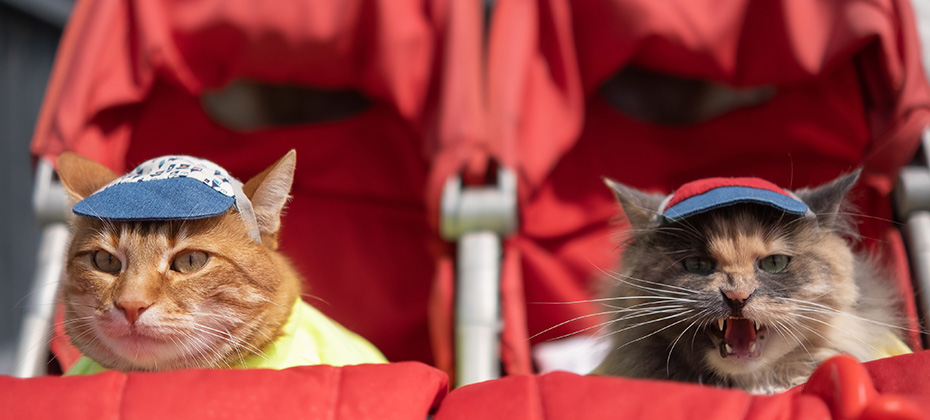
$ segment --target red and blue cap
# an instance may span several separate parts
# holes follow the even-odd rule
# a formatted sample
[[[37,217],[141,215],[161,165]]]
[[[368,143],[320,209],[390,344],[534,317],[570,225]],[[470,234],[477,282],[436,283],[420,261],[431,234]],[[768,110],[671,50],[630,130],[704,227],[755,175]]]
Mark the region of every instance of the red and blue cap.
[[[716,209],[740,203],[752,203],[770,206],[786,213],[807,217],[814,217],[814,214],[807,205],[791,192],[783,189],[768,181],[758,178],[708,178],[690,182],[682,186],[672,194],[668,196],[659,208],[658,215],[669,221],[675,221]]]

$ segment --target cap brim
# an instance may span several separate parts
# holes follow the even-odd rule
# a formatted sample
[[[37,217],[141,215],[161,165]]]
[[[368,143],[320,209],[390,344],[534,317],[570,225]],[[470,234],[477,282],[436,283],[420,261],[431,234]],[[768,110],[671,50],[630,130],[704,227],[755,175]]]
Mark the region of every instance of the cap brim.
[[[809,211],[808,206],[802,202],[786,195],[773,191],[757,188],[734,186],[727,186],[714,189],[702,194],[687,198],[662,213],[667,220],[678,220],[719,208],[740,203],[753,203],[765,205],[781,210],[787,213],[799,215],[807,215]]]
[[[95,193],[76,204],[72,209],[75,214],[86,217],[105,220],[122,221],[146,220],[150,221],[187,220],[206,218],[221,215],[235,204],[235,198],[222,194],[196,178],[177,178],[115,184]]]

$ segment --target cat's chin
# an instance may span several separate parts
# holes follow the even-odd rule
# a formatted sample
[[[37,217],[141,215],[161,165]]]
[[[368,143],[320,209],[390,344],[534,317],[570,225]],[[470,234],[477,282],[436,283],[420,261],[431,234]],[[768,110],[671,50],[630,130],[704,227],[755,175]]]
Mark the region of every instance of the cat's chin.
[[[183,354],[179,349],[178,343],[168,338],[157,337],[134,332],[118,337],[107,337],[107,346],[113,354],[108,356],[118,360],[114,364],[120,366],[118,370],[146,371],[163,370],[172,368],[185,358]]]
[[[712,350],[707,352],[706,359],[710,365],[719,373],[724,374],[721,376],[737,376],[745,374],[750,374],[768,368],[769,364],[768,358],[763,354],[753,356],[735,357],[731,356],[723,357],[718,350]]]

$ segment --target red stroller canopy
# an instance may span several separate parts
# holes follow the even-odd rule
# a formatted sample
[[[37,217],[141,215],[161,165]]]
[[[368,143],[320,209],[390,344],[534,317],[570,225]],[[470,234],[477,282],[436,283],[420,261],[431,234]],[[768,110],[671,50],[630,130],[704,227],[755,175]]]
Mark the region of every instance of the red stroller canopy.
[[[921,129],[930,123],[930,92],[919,61],[919,47],[908,0],[813,2],[806,0],[749,1],[499,0],[484,30],[480,2],[432,0],[353,0],[261,3],[242,0],[80,1],[66,31],[33,141],[33,153],[53,159],[64,150],[73,150],[121,171],[154,156],[179,152],[213,160],[240,178],[250,177],[291,148],[298,148],[298,170],[280,244],[307,281],[307,301],[375,343],[391,361],[419,360],[452,372],[453,247],[438,238],[439,195],[448,176],[461,173],[472,184],[486,181],[488,170],[499,164],[515,170],[518,180],[520,231],[506,240],[501,283],[504,324],[502,358],[508,373],[532,373],[530,345],[598,325],[599,319],[586,318],[529,338],[562,322],[599,311],[595,304],[545,305],[540,303],[579,301],[594,297],[601,269],[613,269],[617,259],[609,220],[620,211],[600,179],[605,175],[640,188],[668,191],[691,179],[713,176],[759,176],[792,188],[818,184],[861,165],[865,172],[856,192],[865,247],[881,253],[897,275],[897,285],[913,320],[916,316],[901,236],[892,224],[889,196],[897,171],[915,155]],[[775,93],[768,101],[685,126],[669,126],[637,119],[616,110],[604,97],[604,83],[628,68],[739,87],[771,87]],[[364,110],[342,120],[239,131],[222,126],[203,109],[203,96],[237,80],[358,93],[370,103]],[[76,355],[59,336],[54,349],[64,365],[72,363]],[[132,381],[156,381],[157,375],[136,375]],[[692,387],[670,387],[668,392],[691,392]],[[576,379],[553,378],[567,387]]]

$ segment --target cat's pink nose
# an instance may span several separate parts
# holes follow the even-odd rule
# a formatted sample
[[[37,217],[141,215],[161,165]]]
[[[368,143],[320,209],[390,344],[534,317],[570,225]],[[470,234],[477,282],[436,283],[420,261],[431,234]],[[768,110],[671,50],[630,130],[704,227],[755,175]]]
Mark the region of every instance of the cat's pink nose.
[[[748,299],[752,293],[752,291],[740,290],[726,290],[728,291],[723,291],[723,293],[727,299],[738,302],[742,302]]]
[[[152,305],[150,302],[138,301],[120,301],[115,303],[117,307],[124,312],[126,318],[130,324],[135,324],[141,314]]]

